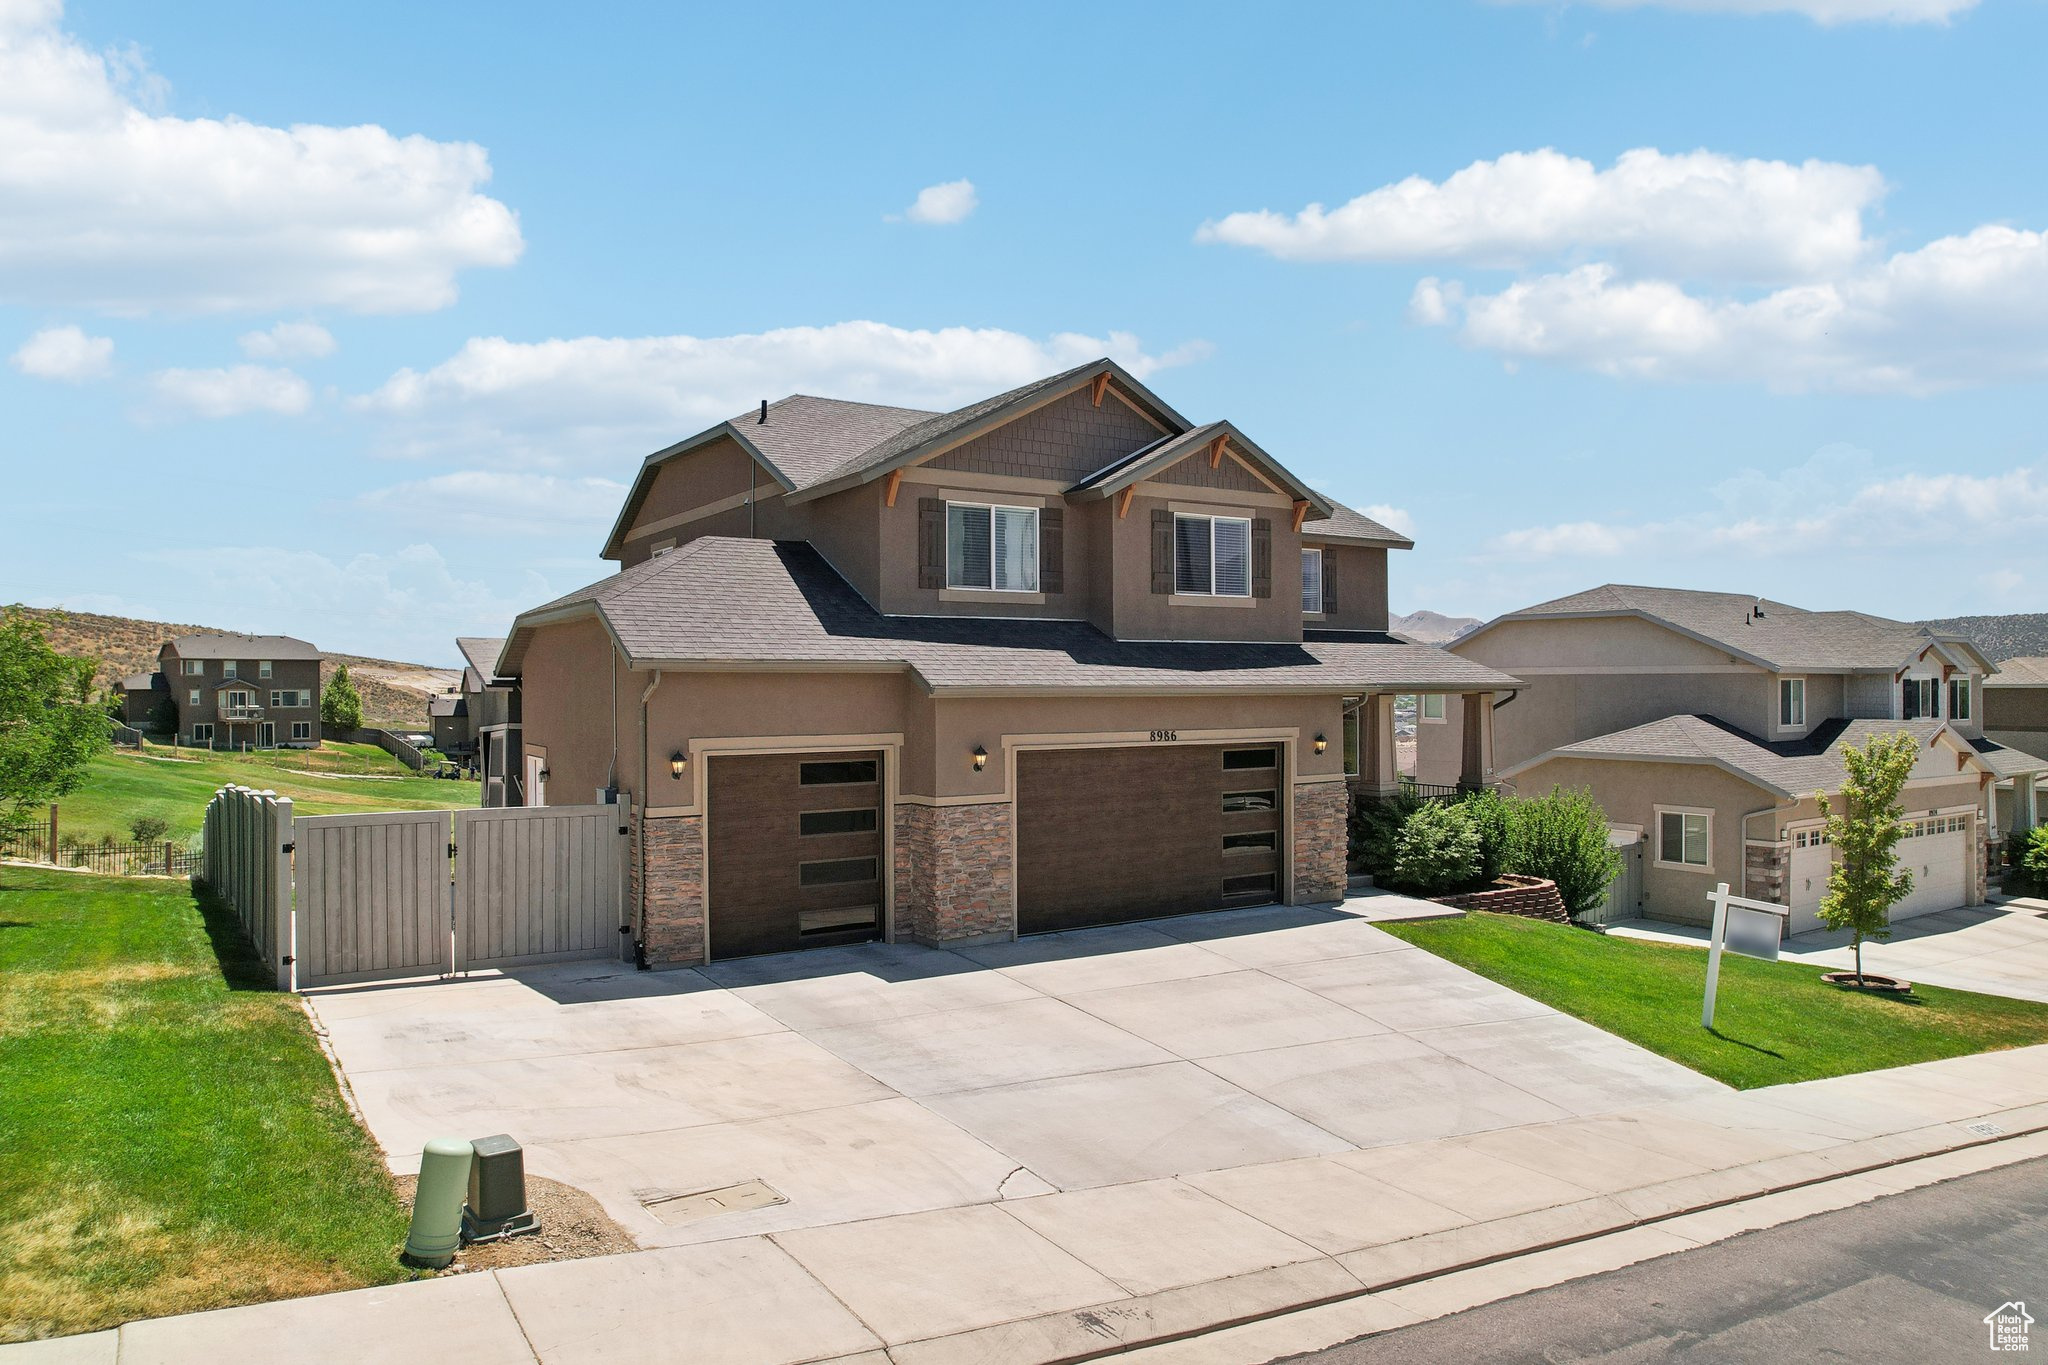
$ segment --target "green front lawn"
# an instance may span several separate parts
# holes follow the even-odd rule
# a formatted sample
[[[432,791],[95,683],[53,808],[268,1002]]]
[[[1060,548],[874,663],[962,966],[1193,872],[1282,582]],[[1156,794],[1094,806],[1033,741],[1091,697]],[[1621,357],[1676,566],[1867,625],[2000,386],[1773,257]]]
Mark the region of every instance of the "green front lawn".
[[[1607,936],[1559,925],[1475,911],[1462,919],[1386,923],[1379,927],[1431,952],[1736,1088],[1750,1088],[1872,1070],[2002,1048],[2048,1043],[2048,1005],[1925,986],[1902,998],[1852,993],[1823,983],[1820,968],[1723,955],[1714,1032],[1699,1025],[1708,953],[1700,949]]]
[[[0,1341],[93,1330],[133,1319],[398,1280],[406,1217],[375,1148],[347,1111],[308,1021],[294,998],[253,988],[257,966],[242,947],[231,915],[174,881],[109,878],[0,866]]]
[[[198,831],[208,799],[222,786],[235,784],[271,790],[294,800],[295,814],[327,815],[382,811],[466,808],[479,805],[479,784],[417,776],[385,751],[373,745],[327,744],[315,750],[267,750],[243,754],[152,746],[139,751],[118,748],[94,758],[84,786],[59,801],[60,837],[76,835],[91,843],[109,835],[119,843],[130,840],[129,826],[138,816],[153,815],[169,821],[171,838],[180,840]]]

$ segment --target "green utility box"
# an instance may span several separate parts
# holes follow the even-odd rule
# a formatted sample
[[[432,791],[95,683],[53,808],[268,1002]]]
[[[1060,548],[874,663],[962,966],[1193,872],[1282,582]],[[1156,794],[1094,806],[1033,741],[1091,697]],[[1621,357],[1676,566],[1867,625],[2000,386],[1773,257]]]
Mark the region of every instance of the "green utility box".
[[[467,1200],[461,1215],[461,1238],[466,1242],[488,1241],[538,1231],[538,1217],[528,1208],[523,1169],[523,1149],[510,1135],[500,1134],[473,1140],[474,1157],[469,1170]]]

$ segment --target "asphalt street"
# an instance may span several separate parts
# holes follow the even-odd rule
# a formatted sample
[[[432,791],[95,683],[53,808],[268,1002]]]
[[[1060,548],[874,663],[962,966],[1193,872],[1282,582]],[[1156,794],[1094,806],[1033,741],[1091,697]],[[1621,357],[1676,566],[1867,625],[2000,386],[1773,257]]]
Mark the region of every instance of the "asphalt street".
[[[1935,1185],[1485,1306],[1294,1359],[1326,1365],[1469,1365],[1473,1362],[1759,1362],[1993,1362],[2048,1357],[2048,1157]],[[2041,1321],[2026,1353],[1993,1353],[1983,1317],[2011,1300],[2026,1301]]]

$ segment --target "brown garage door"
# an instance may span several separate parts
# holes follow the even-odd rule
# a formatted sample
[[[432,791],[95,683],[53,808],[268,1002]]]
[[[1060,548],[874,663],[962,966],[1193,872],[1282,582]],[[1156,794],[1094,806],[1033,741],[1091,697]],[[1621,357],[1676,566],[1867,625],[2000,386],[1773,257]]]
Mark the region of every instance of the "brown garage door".
[[[1025,751],[1018,757],[1018,929],[1033,933],[1270,902],[1279,898],[1285,792],[1276,745],[1218,747],[1165,744],[1147,747]]]
[[[874,752],[712,757],[708,773],[709,932],[711,957],[717,959],[863,941],[879,936],[882,922],[881,847],[881,754]]]

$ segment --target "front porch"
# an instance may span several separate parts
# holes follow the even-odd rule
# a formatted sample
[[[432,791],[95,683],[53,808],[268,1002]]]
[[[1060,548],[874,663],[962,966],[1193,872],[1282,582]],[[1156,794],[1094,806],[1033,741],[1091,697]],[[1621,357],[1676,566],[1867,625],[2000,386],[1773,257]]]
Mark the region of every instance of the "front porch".
[[[1431,799],[1453,799],[1462,794],[1483,789],[1491,783],[1493,771],[1493,718],[1495,692],[1417,692],[1404,690],[1381,692],[1347,703],[1344,740],[1347,781],[1354,796],[1389,799],[1402,794]],[[1454,723],[1459,731],[1459,761],[1455,782],[1424,781],[1414,768],[1402,765],[1396,715],[1398,698],[1416,697],[1416,727]],[[1430,698],[1446,704],[1452,696],[1459,699],[1453,722],[1430,718]],[[1433,709],[1438,718],[1454,709],[1443,703]]]

